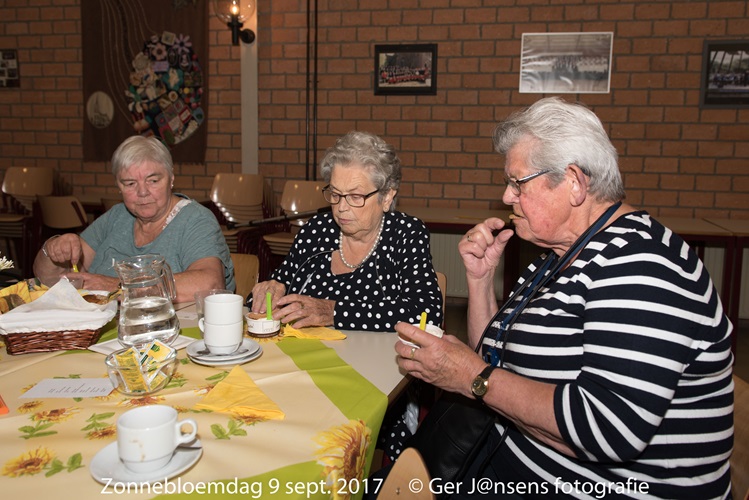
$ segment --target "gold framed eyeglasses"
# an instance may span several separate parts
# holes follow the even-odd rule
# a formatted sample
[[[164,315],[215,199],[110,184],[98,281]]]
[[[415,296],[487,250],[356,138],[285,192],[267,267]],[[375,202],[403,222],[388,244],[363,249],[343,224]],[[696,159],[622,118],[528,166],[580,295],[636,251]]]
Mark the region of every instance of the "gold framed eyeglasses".
[[[504,176],[504,180],[506,184],[513,192],[517,196],[521,196],[521,186],[526,183],[540,176],[551,172],[551,169],[545,169],[533,173],[518,179],[511,178],[506,175]]]
[[[362,194],[350,193],[345,195],[332,191],[329,184],[322,189],[325,200],[333,205],[339,204],[342,198],[343,198],[350,207],[357,208],[363,207],[367,199],[381,191],[378,189],[367,194]]]

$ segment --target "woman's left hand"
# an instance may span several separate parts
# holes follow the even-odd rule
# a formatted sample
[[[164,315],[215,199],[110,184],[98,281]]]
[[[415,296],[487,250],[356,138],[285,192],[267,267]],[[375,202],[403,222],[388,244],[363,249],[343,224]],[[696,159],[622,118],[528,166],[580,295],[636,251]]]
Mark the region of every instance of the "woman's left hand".
[[[333,324],[334,320],[334,314],[335,300],[320,299],[298,294],[291,294],[283,297],[276,302],[276,308],[273,312],[273,317],[283,323],[293,322],[293,328],[301,328],[311,326],[329,326]]]
[[[399,322],[395,328],[401,337],[422,347],[415,348],[399,341],[395,343],[395,349],[399,356],[397,362],[402,369],[412,375],[447,391],[464,394],[469,397],[473,397],[470,392],[470,387],[474,377],[482,371],[486,364],[471,348],[452,335],[444,335],[441,339],[433,336],[408,323]]]
[[[67,273],[67,276],[74,278],[83,278],[83,283],[81,287],[83,289],[95,291],[106,291],[110,292],[116,290],[119,286],[120,280],[117,278],[85,272],[81,272],[77,273]]]

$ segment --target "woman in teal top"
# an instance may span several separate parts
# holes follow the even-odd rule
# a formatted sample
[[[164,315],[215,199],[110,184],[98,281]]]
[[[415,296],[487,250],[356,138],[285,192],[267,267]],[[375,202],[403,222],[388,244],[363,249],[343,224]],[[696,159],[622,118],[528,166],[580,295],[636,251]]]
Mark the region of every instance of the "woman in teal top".
[[[48,239],[38,253],[34,263],[35,276],[46,278],[64,275],[75,263],[81,272],[76,275],[84,279],[84,289],[114,291],[120,283],[112,263],[127,257],[144,254],[162,254],[175,274],[178,302],[191,301],[195,291],[216,288],[235,289],[233,266],[228,248],[216,219],[209,210],[193,200],[172,192],[174,178],[172,160],[168,150],[158,139],[134,136],[125,140],[116,150],[112,159],[112,170],[124,201],[112,208],[79,235],[70,233]]]

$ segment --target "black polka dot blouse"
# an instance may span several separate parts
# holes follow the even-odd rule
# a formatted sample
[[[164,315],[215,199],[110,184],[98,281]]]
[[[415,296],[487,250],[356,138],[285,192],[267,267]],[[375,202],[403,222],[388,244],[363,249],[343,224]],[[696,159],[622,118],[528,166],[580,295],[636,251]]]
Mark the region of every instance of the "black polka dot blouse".
[[[288,294],[299,293],[314,297],[336,301],[333,326],[338,329],[349,330],[394,331],[395,324],[400,321],[418,324],[422,311],[427,313],[428,323],[442,325],[442,299],[431,257],[429,233],[423,222],[416,218],[399,212],[389,212],[384,214],[385,220],[379,245],[363,266],[350,273],[335,275],[330,271],[333,252],[338,251],[340,230],[330,213],[316,215],[301,228],[287,257],[281,266],[273,272],[271,278],[285,285]]]

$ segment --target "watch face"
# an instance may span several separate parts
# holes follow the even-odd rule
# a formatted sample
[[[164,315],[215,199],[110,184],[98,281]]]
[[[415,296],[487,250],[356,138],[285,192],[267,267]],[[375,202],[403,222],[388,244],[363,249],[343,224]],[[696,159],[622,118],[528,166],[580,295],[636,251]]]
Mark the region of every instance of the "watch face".
[[[483,396],[486,394],[488,386],[488,381],[482,378],[478,377],[473,381],[472,388],[472,392],[477,396]]]

